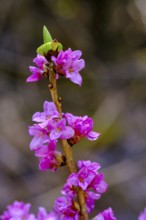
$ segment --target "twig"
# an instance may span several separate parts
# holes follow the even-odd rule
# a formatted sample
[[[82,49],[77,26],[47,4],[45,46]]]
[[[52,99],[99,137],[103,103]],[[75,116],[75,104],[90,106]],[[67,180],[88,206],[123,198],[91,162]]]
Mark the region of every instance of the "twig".
[[[56,75],[53,69],[53,63],[51,64],[50,62],[49,69],[49,83],[48,87],[49,87],[52,99],[55,104],[57,109],[60,114],[61,119],[62,118],[62,114],[61,99],[58,95],[56,80]],[[77,172],[74,161],[73,156],[72,150],[71,147],[67,141],[68,140],[61,140],[62,149],[63,149],[66,159],[66,161],[67,167],[70,173]],[[85,198],[84,191],[78,187],[76,189],[78,200],[78,202],[80,206],[80,211],[81,215],[80,220],[89,220],[88,214],[87,212]]]

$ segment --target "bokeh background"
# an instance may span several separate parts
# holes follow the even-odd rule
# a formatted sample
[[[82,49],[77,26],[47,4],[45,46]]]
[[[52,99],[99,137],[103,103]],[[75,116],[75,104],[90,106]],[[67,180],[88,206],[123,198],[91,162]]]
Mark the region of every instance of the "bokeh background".
[[[55,199],[59,194],[68,174],[65,168],[61,168],[55,173],[48,172],[42,173],[38,170],[38,161],[29,149],[30,138],[27,129],[32,123],[31,119],[33,112],[42,111],[43,100],[51,100],[46,80],[30,84],[25,83],[26,77],[30,74],[28,66],[33,65],[32,60],[36,55],[36,48],[42,44],[42,28],[45,23],[53,37],[58,39],[64,45],[64,49],[70,47],[74,50],[81,49],[86,63],[86,68],[82,71],[83,83],[81,88],[66,79],[59,79],[58,84],[59,95],[63,98],[63,111],[81,115],[87,114],[94,119],[94,130],[101,132],[101,137],[95,142],[83,140],[73,148],[75,160],[88,159],[101,163],[105,178],[109,185],[108,191],[96,203],[96,207],[91,217],[110,206],[114,209],[118,220],[135,220],[146,204],[146,81],[146,0],[140,0],[89,0],[18,0],[1,0],[0,15],[0,135],[0,208],[2,212],[6,205],[17,199],[32,203],[32,211],[36,212],[38,206],[45,206],[48,210],[52,208]]]

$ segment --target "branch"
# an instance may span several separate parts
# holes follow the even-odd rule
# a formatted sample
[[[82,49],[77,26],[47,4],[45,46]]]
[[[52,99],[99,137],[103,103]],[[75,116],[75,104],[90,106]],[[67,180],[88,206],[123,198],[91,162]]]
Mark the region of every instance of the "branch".
[[[62,112],[61,99],[58,95],[56,79],[56,75],[53,69],[54,64],[52,63],[50,63],[49,68],[49,83],[48,87],[49,87],[52,99],[55,104],[57,109],[60,114],[61,119],[62,117]],[[77,172],[74,161],[73,156],[73,155],[71,147],[67,141],[68,140],[61,140],[62,149],[63,149],[66,159],[66,161],[67,167],[70,173]],[[76,189],[78,200],[80,207],[80,211],[81,215],[80,219],[83,220],[89,220],[88,214],[87,212],[85,198],[84,191],[78,187],[76,187]]]

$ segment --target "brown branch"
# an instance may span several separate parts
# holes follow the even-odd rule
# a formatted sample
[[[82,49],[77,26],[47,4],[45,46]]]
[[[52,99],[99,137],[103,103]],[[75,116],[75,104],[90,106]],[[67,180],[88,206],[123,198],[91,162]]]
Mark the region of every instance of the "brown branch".
[[[55,104],[57,109],[60,114],[61,119],[62,118],[62,114],[61,99],[58,95],[56,80],[56,75],[53,69],[53,63],[50,63],[49,68],[49,83],[48,87],[49,87],[52,99]],[[62,149],[63,149],[66,159],[66,161],[67,167],[70,173],[77,172],[74,161],[73,156],[72,150],[71,147],[67,141],[68,140],[61,140]],[[87,212],[85,198],[84,191],[78,187],[76,187],[77,196],[78,198],[78,202],[80,206],[80,213],[81,215],[80,220],[89,220],[88,214]]]

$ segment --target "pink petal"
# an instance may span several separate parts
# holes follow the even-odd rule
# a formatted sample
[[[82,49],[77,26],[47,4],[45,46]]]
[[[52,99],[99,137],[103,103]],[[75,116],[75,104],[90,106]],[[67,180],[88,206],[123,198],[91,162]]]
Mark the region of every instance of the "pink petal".
[[[62,131],[60,137],[62,139],[66,139],[64,140],[69,139],[72,137],[73,137],[74,133],[74,131],[71,127],[67,126],[65,126],[65,127]]]
[[[45,114],[48,116],[57,117],[61,116],[60,115],[57,110],[56,105],[52,102],[45,101],[43,106]]]
[[[56,129],[53,129],[50,134],[50,138],[51,140],[55,140],[59,138],[61,133],[61,132]]]
[[[64,129],[64,128],[66,124],[66,120],[67,119],[63,118],[59,120],[57,124],[57,127],[60,128],[62,129],[60,130]]]
[[[90,131],[92,132],[90,132],[85,136],[90,140],[96,140],[100,135],[101,134],[96,132]]]
[[[66,75],[66,77],[70,79],[70,80],[76,84],[80,85],[81,87],[82,82],[82,78],[80,74],[77,72],[73,72],[71,73]]]
[[[34,82],[39,81],[42,77],[38,72],[37,74],[35,73],[31,75],[32,76],[27,77],[26,82]]]
[[[41,137],[35,137],[31,140],[30,145],[30,149],[33,150],[37,150],[40,146],[40,144],[41,146],[43,142],[43,138]]]
[[[39,122],[44,122],[46,119],[46,115],[42,112],[37,112],[35,113],[34,113],[32,117],[32,121]]]
[[[67,180],[67,183],[74,186],[78,186],[78,178],[76,173],[72,173],[72,175],[71,173]]]
[[[37,66],[43,70],[43,67],[44,63],[47,63],[47,61],[44,56],[42,56],[38,54],[37,57],[34,58],[33,61]]]
[[[79,50],[76,50],[72,52],[72,59],[76,59],[75,60],[80,58],[82,54],[83,53]]]

